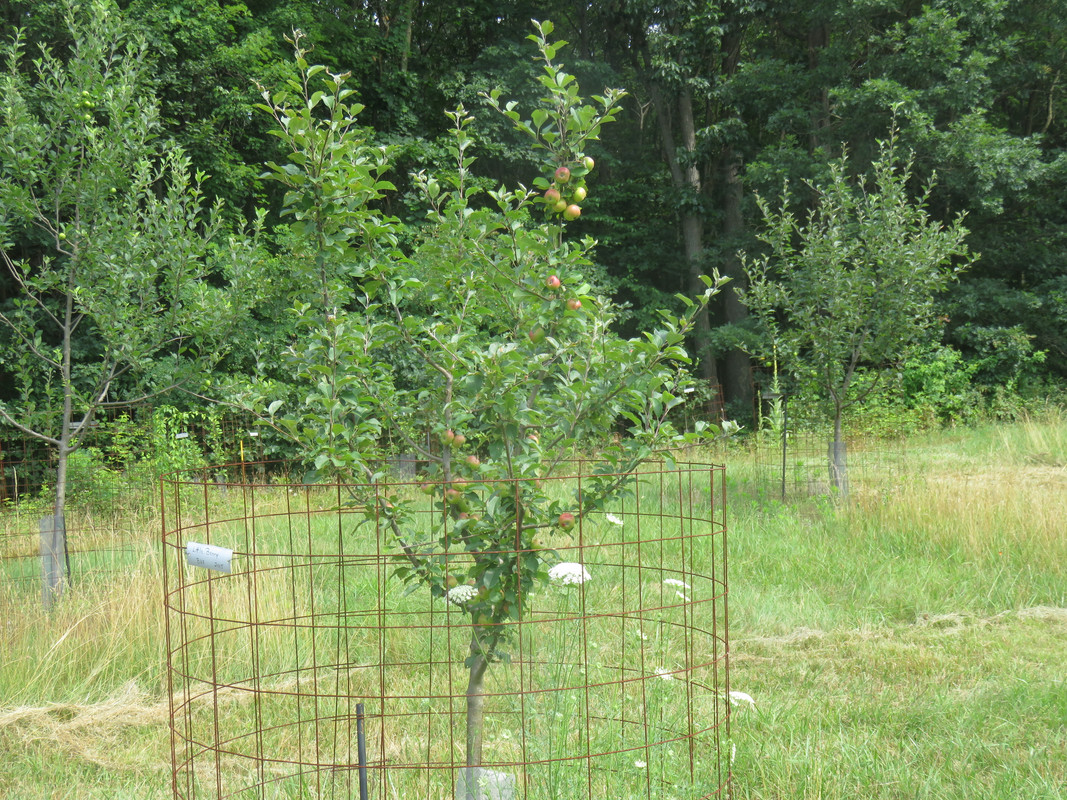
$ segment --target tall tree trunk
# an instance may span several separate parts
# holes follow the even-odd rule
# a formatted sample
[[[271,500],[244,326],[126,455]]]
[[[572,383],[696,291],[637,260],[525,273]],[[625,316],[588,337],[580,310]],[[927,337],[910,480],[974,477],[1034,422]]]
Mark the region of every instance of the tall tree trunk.
[[[672,124],[673,114],[660,86],[654,82],[650,86],[651,97],[656,113],[660,142],[675,187],[686,200],[682,207],[680,224],[688,285],[690,293],[700,293],[705,287],[699,279],[704,272],[704,233],[703,220],[694,200],[702,192],[702,178],[695,158],[687,158],[684,165],[679,161],[675,130]],[[709,350],[711,325],[709,313],[706,308],[697,317],[694,338],[699,374],[715,391],[720,383],[716,362]],[[696,133],[691,92],[682,88],[675,99],[675,104],[678,132],[682,148],[688,153],[694,153],[696,148]]]
[[[404,74],[408,71],[410,55],[412,44],[416,0],[406,0],[403,11],[404,39],[401,57],[400,70]]]
[[[742,210],[742,189],[739,160],[733,148],[728,146],[721,155],[719,174],[722,181],[723,238],[731,247],[724,259],[724,272],[731,280],[724,289],[722,309],[726,324],[740,325],[748,318],[748,309],[740,300],[738,292],[746,287],[747,279],[734,243],[739,241],[744,225]],[[735,412],[748,416],[754,412],[752,370],[749,355],[739,348],[733,348],[725,355],[723,393],[741,411]]]
[[[811,128],[809,136],[809,152],[813,153],[821,146],[826,144],[825,136],[831,125],[829,92],[825,85],[820,85],[812,98],[811,123]],[[829,26],[825,23],[816,23],[809,29],[807,38],[808,50],[808,67],[810,73],[818,69],[821,51],[829,45]]]

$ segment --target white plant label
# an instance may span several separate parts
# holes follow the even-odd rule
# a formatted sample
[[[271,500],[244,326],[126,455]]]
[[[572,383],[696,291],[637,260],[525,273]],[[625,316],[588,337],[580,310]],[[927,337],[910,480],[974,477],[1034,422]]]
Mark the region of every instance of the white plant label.
[[[188,566],[199,567],[219,572],[230,573],[233,550],[213,545],[193,542],[186,542],[186,556]]]

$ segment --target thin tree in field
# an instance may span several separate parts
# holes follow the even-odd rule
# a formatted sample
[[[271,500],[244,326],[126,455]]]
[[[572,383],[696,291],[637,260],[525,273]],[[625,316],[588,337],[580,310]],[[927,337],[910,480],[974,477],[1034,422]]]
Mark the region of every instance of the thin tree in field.
[[[127,34],[113,6],[93,3],[67,7],[70,53],[62,57],[46,49],[30,55],[20,30],[1,49],[5,67],[0,82],[0,258],[16,285],[14,301],[0,308],[0,322],[22,355],[4,360],[19,400],[0,404],[0,420],[54,447],[57,459],[52,547],[61,571],[46,582],[45,601],[62,590],[66,560],[65,512],[68,462],[101,409],[128,404],[197,378],[252,293],[247,285],[255,249],[250,240],[227,237],[215,208],[206,212],[198,183],[183,155],[158,139],[158,113],[150,90],[146,43]]]
[[[931,189],[928,185],[916,200],[908,191],[912,175],[910,160],[901,161],[895,126],[880,148],[869,175],[852,176],[847,155],[831,165],[828,180],[812,187],[816,200],[803,219],[792,210],[792,199],[787,186],[775,210],[764,198],[758,198],[765,226],[759,237],[766,247],[762,255],[742,259],[751,283],[743,297],[777,347],[777,355],[799,385],[815,385],[828,399],[834,433],[829,463],[834,488],[847,494],[847,474],[842,425],[845,411],[868,394],[875,384],[856,385],[857,370],[865,366],[879,369],[900,361],[918,343],[940,325],[933,300],[968,264],[962,215],[946,225],[930,217],[924,208]]]

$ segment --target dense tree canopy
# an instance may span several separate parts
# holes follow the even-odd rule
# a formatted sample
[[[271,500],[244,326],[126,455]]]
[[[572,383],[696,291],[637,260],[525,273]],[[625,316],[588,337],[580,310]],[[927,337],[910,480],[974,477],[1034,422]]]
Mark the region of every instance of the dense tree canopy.
[[[628,306],[617,325],[635,331],[675,292],[691,289],[697,275],[717,268],[744,289],[738,251],[758,252],[761,217],[754,196],[777,196],[787,178],[793,187],[819,182],[847,149],[854,172],[866,173],[897,107],[900,147],[913,155],[910,191],[915,198],[937,176],[926,206],[933,218],[947,222],[964,212],[975,263],[959,281],[937,297],[938,313],[947,320],[941,345],[958,351],[969,376],[983,385],[1039,390],[1067,375],[1067,238],[1064,71],[1067,51],[1067,0],[880,0],[765,3],[754,0],[579,2],[575,0],[353,0],[329,4],[308,0],[120,0],[110,6],[151,43],[147,88],[159,104],[159,139],[180,145],[204,179],[202,189],[235,228],[265,208],[274,263],[240,352],[233,352],[224,369],[243,370],[267,360],[293,322],[277,311],[291,301],[295,278],[285,265],[290,242],[279,186],[263,178],[265,163],[283,158],[267,118],[254,112],[258,84],[275,85],[293,74],[285,37],[299,28],[313,47],[313,61],[346,73],[363,106],[368,141],[391,148],[390,188],[376,203],[381,212],[418,227],[412,172],[447,162],[447,109],[462,101],[479,122],[476,180],[531,185],[538,172],[518,134],[479,97],[496,87],[522,102],[535,66],[523,44],[532,18],[551,19],[568,46],[559,56],[586,85],[623,87],[628,92],[619,121],[590,151],[598,165],[582,217],[567,230],[597,237],[600,286]],[[722,385],[730,415],[746,416],[763,369],[748,358],[761,334],[732,289],[726,289],[696,333],[701,376]],[[72,45],[62,17],[67,3],[3,0],[0,9],[7,39],[20,27],[29,53],[47,45],[62,59]],[[0,337],[0,400],[15,401],[11,368],[18,343]],[[23,259],[43,258],[39,240],[15,230],[3,247]],[[19,285],[7,274],[0,276],[0,309],[20,303]],[[813,207],[815,196],[795,191],[795,213]],[[402,232],[396,245],[402,250],[415,240]]]

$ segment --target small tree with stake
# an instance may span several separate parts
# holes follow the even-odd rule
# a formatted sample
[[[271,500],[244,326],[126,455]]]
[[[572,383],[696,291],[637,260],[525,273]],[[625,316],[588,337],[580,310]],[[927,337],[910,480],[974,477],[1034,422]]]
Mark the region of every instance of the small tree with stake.
[[[290,350],[296,375],[310,386],[290,412],[281,400],[262,397],[276,424],[304,443],[315,469],[378,479],[368,459],[385,431],[430,465],[423,486],[441,511],[432,530],[420,533],[403,498],[364,498],[369,516],[386,520],[399,550],[395,575],[449,600],[470,617],[465,760],[469,771],[482,765],[484,679],[491,663],[507,660],[508,622],[524,618],[526,598],[558,557],[541,543],[547,531],[569,531],[627,486],[626,474],[664,447],[683,440],[667,419],[690,383],[683,341],[718,284],[708,278],[706,291],[680,317],[664,312],[660,329],[631,340],[613,334],[614,308],[592,292],[586,278],[593,241],[570,242],[561,235],[569,216],[545,190],[562,187],[586,197],[584,178],[594,166],[580,148],[616,115],[621,92],[608,92],[591,106],[583,102],[573,78],[557,65],[547,22],[531,37],[540,50],[546,99],[527,121],[510,104],[500,109],[548,151],[538,192],[524,188],[485,191],[471,178],[472,118],[461,108],[452,113],[452,171],[414,176],[430,209],[408,257],[396,252],[398,224],[373,213],[371,201],[387,188],[380,171],[386,153],[365,141],[343,75],[326,74],[321,91],[309,81],[320,69],[309,66],[297,35],[297,64],[305,77],[281,93],[263,95],[292,154],[289,163],[270,168],[290,189],[287,204],[308,248],[307,265],[318,272],[324,305],[302,304],[295,309],[306,334]],[[571,498],[550,497],[545,485],[576,442],[601,438],[619,419],[627,420],[630,434],[602,449],[595,475]],[[414,356],[416,377],[403,383],[383,355],[401,350]],[[477,774],[467,772],[468,794],[473,793]],[[435,447],[413,432],[430,430]]]
[[[46,604],[63,589],[66,545],[64,523],[68,461],[100,409],[129,404],[199,378],[222,350],[226,335],[254,295],[255,242],[227,235],[216,208],[205,211],[199,184],[179,150],[165,151],[158,140],[158,112],[149,87],[147,44],[126,32],[116,11],[105,3],[69,4],[66,19],[72,43],[65,59],[45,49],[30,63],[20,30],[1,50],[6,63],[0,81],[0,256],[18,290],[12,303],[0,308],[0,320],[23,353],[6,363],[18,403],[0,402],[0,420],[55,447],[57,461],[51,550],[44,594]]]
[[[859,391],[855,379],[857,369],[865,365],[882,367],[900,359],[938,324],[932,301],[966,265],[965,229],[959,216],[946,227],[925,212],[929,185],[917,201],[910,196],[911,162],[899,163],[896,127],[881,145],[869,179],[851,179],[847,156],[832,165],[827,183],[813,187],[816,201],[806,220],[800,221],[791,209],[788,186],[776,212],[763,198],[758,198],[766,229],[759,237],[766,246],[764,255],[742,259],[751,284],[743,297],[772,339],[783,362],[799,383],[815,384],[829,397],[833,426],[833,442],[829,461],[832,484],[843,496],[848,490],[842,424],[845,410],[865,397],[877,383],[868,383]]]

